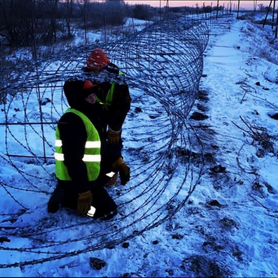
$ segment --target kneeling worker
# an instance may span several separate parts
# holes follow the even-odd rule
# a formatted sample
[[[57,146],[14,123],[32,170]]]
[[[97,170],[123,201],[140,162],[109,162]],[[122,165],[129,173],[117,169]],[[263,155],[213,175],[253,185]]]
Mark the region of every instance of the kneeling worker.
[[[101,140],[98,129],[102,112],[102,108],[96,100],[95,91],[98,85],[94,84],[90,81],[70,80],[65,82],[64,87],[64,91],[70,107],[61,118],[58,123],[56,134],[55,150],[56,169],[57,185],[48,203],[48,211],[52,213],[56,212],[61,206],[75,210],[80,215],[85,216],[87,215],[96,218],[109,219],[117,214],[117,206],[105,189],[103,185],[107,182],[106,178],[101,169],[101,155],[102,151]]]

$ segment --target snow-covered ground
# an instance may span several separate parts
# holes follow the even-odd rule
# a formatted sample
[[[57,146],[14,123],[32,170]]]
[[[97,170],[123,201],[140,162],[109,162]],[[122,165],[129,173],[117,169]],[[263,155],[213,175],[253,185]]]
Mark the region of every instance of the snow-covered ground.
[[[10,162],[4,154],[0,158],[1,205],[0,222],[0,276],[51,276],[90,277],[94,276],[127,277],[278,277],[277,201],[278,182],[277,171],[278,162],[277,153],[277,121],[269,116],[278,112],[277,77],[277,41],[273,43],[271,30],[262,28],[247,21],[232,20],[231,25],[225,23],[225,19],[219,19],[217,23],[212,23],[210,40],[205,56],[204,70],[199,94],[186,125],[197,134],[204,149],[200,158],[200,147],[192,148],[192,169],[198,177],[200,159],[204,163],[202,174],[185,205],[173,216],[175,201],[170,207],[171,191],[177,190],[175,183],[160,189],[159,182],[169,165],[162,163],[162,171],[153,173],[154,195],[163,191],[160,199],[154,201],[162,208],[164,202],[168,204],[162,214],[169,214],[165,221],[149,230],[146,225],[150,226],[155,219],[142,218],[136,225],[145,232],[129,238],[125,226],[132,225],[132,215],[127,214],[131,209],[126,208],[127,219],[123,218],[121,224],[116,217],[115,222],[99,223],[92,220],[79,219],[71,213],[64,211],[50,217],[46,211],[49,189],[54,187],[53,162],[37,168],[35,162],[29,159]],[[162,103],[138,90],[131,90],[133,103],[123,135],[125,140],[125,157],[130,164],[134,176],[144,172],[151,173],[152,169],[136,169],[138,162],[133,160],[134,154],[144,150],[138,157],[149,166],[153,165],[152,154],[167,143],[168,137],[156,144],[156,138],[148,138],[148,132],[167,135],[168,123],[167,114],[161,107]],[[143,179],[141,184],[131,183],[124,188],[120,186],[112,192],[116,197],[118,192],[126,206],[137,207],[145,211],[137,202],[144,201],[148,209],[148,199],[134,198],[133,203],[129,203],[130,193],[133,197],[153,188],[145,188]],[[11,134],[17,135],[9,146],[19,152],[17,141],[33,142],[26,151],[41,149],[38,140],[22,138],[20,134],[28,135],[28,127],[21,130],[12,130]],[[186,154],[186,150],[179,150],[175,172],[167,172],[169,176],[173,174],[176,182],[183,177],[187,167],[182,156]],[[118,234],[127,240],[119,244],[108,246],[100,245],[106,240],[104,230],[109,231],[106,236]],[[14,121],[17,121],[17,110],[23,102],[20,95],[10,109],[14,114]],[[99,246],[90,247],[92,243],[89,231],[100,234]],[[1,154],[6,150],[5,133],[1,127]],[[34,119],[39,116],[38,111],[27,110],[25,116]],[[175,198],[184,198],[190,189],[184,186]],[[46,261],[42,263],[24,264],[38,258]],[[26,182],[23,176],[31,183],[30,188],[20,186]],[[193,172],[188,179],[188,185],[195,177]],[[32,98],[27,109],[32,108]],[[50,127],[49,134],[54,131],[54,127]],[[21,169],[26,175],[18,175]],[[98,264],[95,258],[103,261]],[[137,124],[141,130],[136,131]],[[1,123],[5,120],[2,114]],[[40,127],[35,132],[40,133]],[[163,126],[156,125],[164,122]]]
[[[110,42],[114,40],[119,38],[118,36],[124,32],[127,33],[133,33],[141,30],[151,23],[150,21],[147,21],[134,18],[126,18],[124,23],[123,26],[118,27],[112,26],[104,28],[101,28],[97,31],[93,30],[86,30],[86,31],[76,27],[73,32],[74,38],[69,44],[71,47],[76,46],[74,47],[83,46],[84,44],[84,40],[88,46],[89,45],[96,42]]]

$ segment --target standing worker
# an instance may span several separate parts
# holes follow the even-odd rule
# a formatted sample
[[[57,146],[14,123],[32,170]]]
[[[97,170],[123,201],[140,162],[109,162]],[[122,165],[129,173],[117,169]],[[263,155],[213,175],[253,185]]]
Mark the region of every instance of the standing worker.
[[[109,156],[103,153],[105,158],[103,168],[107,172],[113,171],[120,174],[121,183],[124,185],[130,180],[130,169],[124,160],[121,153],[123,145],[121,136],[122,132],[122,127],[125,119],[130,108],[131,99],[127,83],[114,81],[119,77],[123,75],[115,64],[111,63],[105,51],[99,48],[93,50],[87,61],[87,65],[84,69],[85,73],[93,79],[97,76],[103,74],[112,77],[116,77],[108,81],[100,82],[96,95],[97,97],[97,101],[102,107],[103,112],[102,115],[102,122],[100,130],[102,141],[106,141]],[[107,183],[111,185],[116,182],[117,174]]]
[[[52,195],[48,203],[48,212],[55,213],[61,206],[76,210],[78,214],[84,216],[88,215],[95,218],[110,219],[117,213],[117,207],[115,203],[103,186],[107,181],[105,176],[101,168],[102,154],[102,146],[98,129],[101,125],[102,106],[96,102],[96,93],[98,86],[90,81],[70,80],[65,82],[64,87],[64,91],[70,107],[61,118],[58,123],[56,133],[55,152],[56,168],[57,186]]]

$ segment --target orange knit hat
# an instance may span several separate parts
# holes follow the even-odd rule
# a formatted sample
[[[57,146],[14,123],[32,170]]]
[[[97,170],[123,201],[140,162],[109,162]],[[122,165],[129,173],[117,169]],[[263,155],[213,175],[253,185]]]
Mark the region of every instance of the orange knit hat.
[[[87,61],[87,70],[92,71],[100,71],[106,67],[110,62],[110,61],[106,53],[102,49],[98,48],[94,50],[93,51]]]

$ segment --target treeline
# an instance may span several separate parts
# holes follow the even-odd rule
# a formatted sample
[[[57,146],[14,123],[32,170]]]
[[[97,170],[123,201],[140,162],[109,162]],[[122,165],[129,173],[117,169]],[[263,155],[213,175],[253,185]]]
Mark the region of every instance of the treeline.
[[[211,12],[215,10],[215,7],[189,8],[175,8],[161,9],[152,7],[148,5],[126,5],[123,0],[104,0],[101,2],[95,2],[88,0],[0,0],[0,45],[3,40],[7,46],[34,46],[34,44],[49,44],[54,43],[59,40],[68,39],[73,36],[73,29],[75,26],[86,29],[99,28],[103,26],[109,26],[122,25],[127,17],[131,17],[140,19],[147,20],[160,16],[167,11],[173,14],[177,12],[188,13],[192,13]],[[221,10],[224,7],[217,7]]]
[[[5,42],[10,46],[29,46],[35,43],[53,43],[58,40],[65,39],[72,37],[73,26],[77,24],[82,28],[98,28],[102,26],[113,26],[123,24],[126,17],[133,17],[143,19],[149,19],[157,13],[157,9],[151,7],[146,5],[138,5],[130,6],[125,4],[123,0],[107,0],[100,3],[87,0],[12,0],[0,0],[0,39],[5,37]]]

